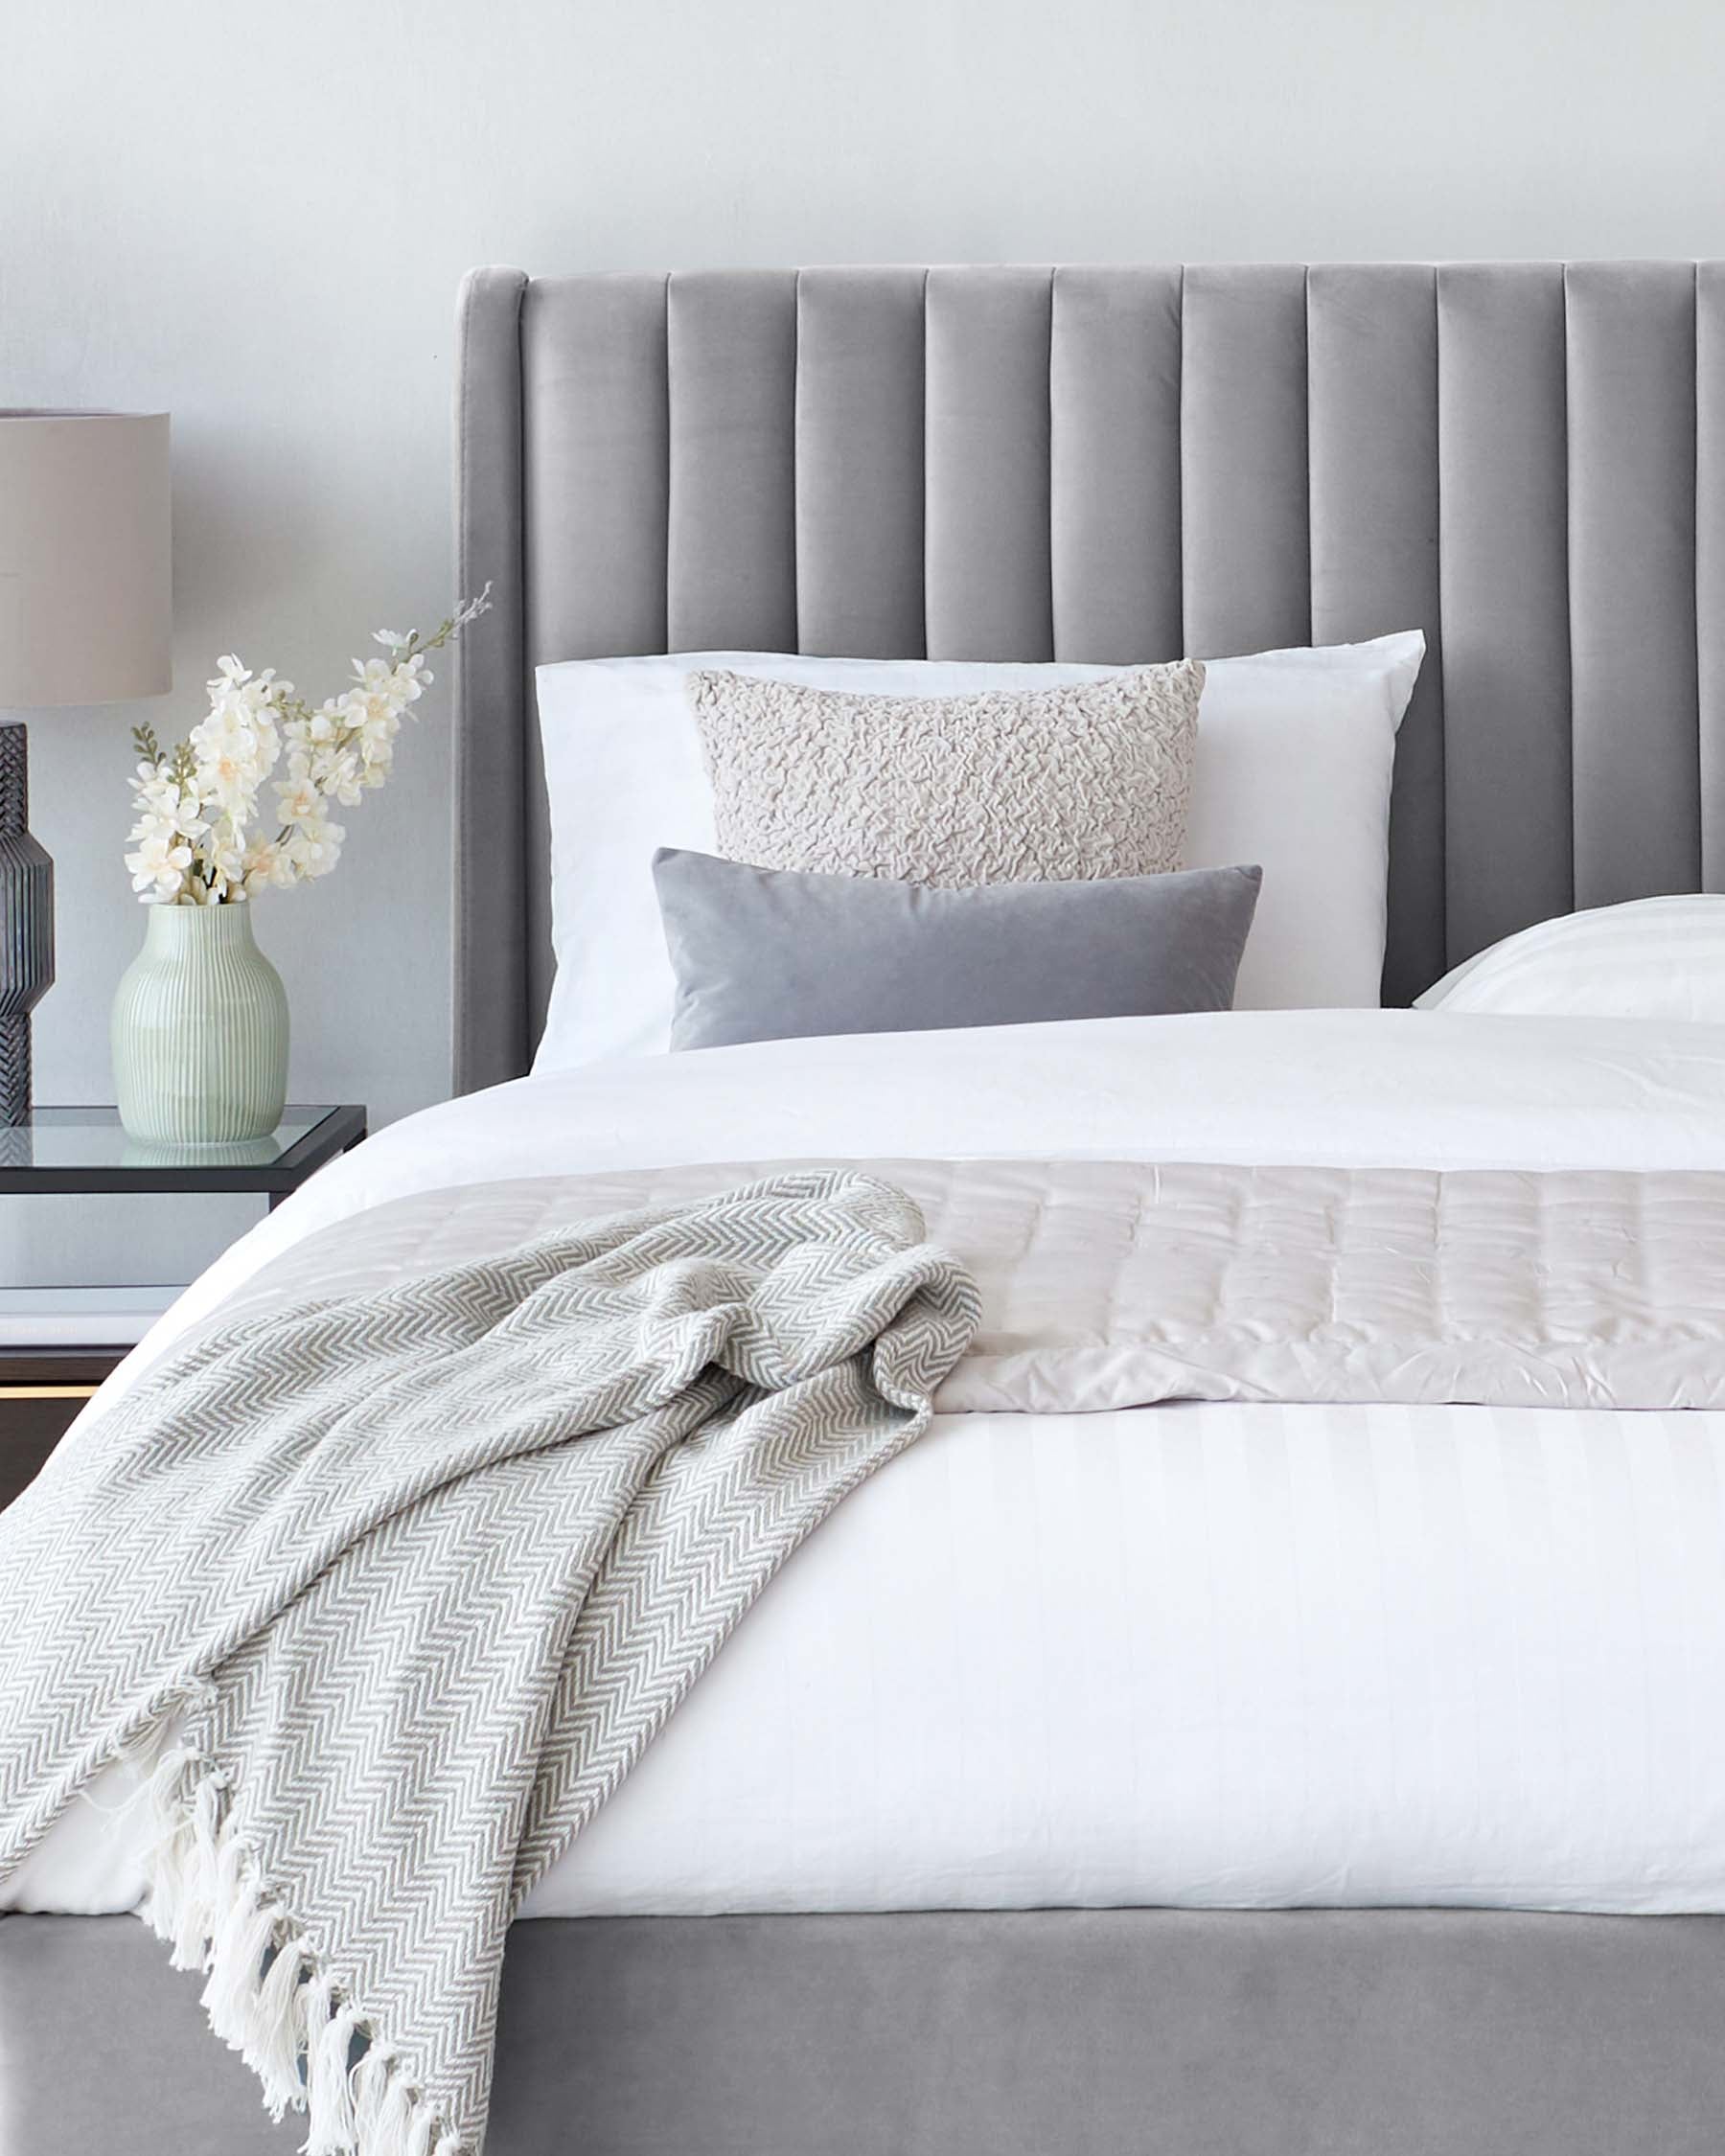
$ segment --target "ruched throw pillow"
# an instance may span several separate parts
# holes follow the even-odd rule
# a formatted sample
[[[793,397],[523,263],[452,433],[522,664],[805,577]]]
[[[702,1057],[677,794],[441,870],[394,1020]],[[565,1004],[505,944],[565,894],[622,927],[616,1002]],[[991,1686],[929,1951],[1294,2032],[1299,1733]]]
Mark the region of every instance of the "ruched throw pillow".
[[[771,869],[884,878],[936,887],[1146,876],[1181,868],[1186,837],[1205,666],[1186,660],[1045,689],[934,697],[871,696],[711,669],[689,676],[688,690],[711,783],[718,849],[730,859]]]

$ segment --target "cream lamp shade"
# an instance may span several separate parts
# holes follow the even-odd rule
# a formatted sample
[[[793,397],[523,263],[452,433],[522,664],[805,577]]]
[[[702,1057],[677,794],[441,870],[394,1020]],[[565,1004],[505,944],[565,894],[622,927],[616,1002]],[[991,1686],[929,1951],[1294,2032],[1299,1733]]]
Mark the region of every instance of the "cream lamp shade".
[[[0,410],[0,710],[93,704],[158,695],[171,688],[172,610],[169,415],[110,412]]]
[[[170,424],[168,414],[0,410],[0,710],[105,703],[163,694],[172,687]],[[0,724],[0,1130],[12,1144],[29,1146],[32,1107],[32,1011],[54,978],[53,863],[28,828],[28,745],[25,724],[18,721]]]

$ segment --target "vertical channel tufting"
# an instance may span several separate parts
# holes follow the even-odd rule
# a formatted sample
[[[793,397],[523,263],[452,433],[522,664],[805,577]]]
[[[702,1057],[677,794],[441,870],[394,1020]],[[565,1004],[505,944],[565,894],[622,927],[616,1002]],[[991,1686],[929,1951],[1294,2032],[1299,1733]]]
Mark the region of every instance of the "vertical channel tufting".
[[[1049,378],[1051,569],[1054,655],[1059,659],[1119,664],[1166,660],[1182,654],[1180,455],[1181,350],[1181,275],[1178,269],[1060,267],[1053,276]]]
[[[525,529],[531,574],[527,585],[529,662],[664,650],[668,436],[666,417],[666,278],[630,275],[536,282],[527,289],[522,317]]]
[[[1695,277],[1690,264],[1572,264],[1566,273],[1568,333],[1569,522],[1576,905],[1587,906],[1697,886],[1700,865],[1695,572]]]
[[[669,650],[717,649],[796,650],[794,424],[795,413],[796,275],[787,270],[677,273],[669,283],[667,311],[670,464],[667,596]]]
[[[1053,654],[1049,517],[1049,358],[1051,275],[1046,268],[931,269],[926,289],[926,501],[925,554],[927,652],[931,657],[1042,661]]]
[[[1725,893],[1725,263],[1710,262],[1697,264],[1696,380],[1697,447],[1696,572],[1702,888]]]
[[[804,270],[798,278],[795,400],[795,569],[799,649],[833,655],[912,657],[924,653],[924,272],[919,267]]]
[[[1574,868],[1567,518],[1565,304],[1561,265],[1552,264],[1449,265],[1438,271],[1440,517],[1444,632],[1444,703],[1449,958],[1455,964],[1505,935],[1571,908]]]
[[[1310,617],[1305,270],[1299,266],[1189,267],[1184,274],[1183,307],[1182,472],[1184,646],[1194,655],[1216,656],[1308,643]]]
[[[1438,349],[1435,271],[1426,265],[1330,266],[1312,267],[1307,286],[1311,589],[1311,639],[1318,644],[1360,641],[1395,631],[1419,628],[1427,637],[1426,658],[1397,740],[1384,1000],[1405,1004],[1445,971],[1444,899],[1443,695],[1438,548]]]

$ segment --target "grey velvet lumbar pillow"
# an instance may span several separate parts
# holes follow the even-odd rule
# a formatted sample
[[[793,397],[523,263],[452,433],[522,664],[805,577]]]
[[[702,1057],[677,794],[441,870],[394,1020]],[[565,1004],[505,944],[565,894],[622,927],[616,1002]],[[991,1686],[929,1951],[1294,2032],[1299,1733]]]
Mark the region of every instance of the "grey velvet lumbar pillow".
[[[677,988],[671,1045],[682,1050],[770,1039],[1227,1010],[1258,896],[1261,869],[1246,865],[1110,880],[1002,883],[950,890],[875,878],[765,869],[679,849],[660,849],[654,858],[654,876]]]

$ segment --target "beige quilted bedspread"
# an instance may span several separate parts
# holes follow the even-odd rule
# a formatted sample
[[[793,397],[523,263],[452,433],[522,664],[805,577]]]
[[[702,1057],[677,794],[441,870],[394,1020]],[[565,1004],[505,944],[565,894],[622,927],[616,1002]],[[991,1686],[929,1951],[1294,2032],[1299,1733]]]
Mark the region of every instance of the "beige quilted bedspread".
[[[971,1351],[939,1390],[941,1411],[1086,1411],[1180,1399],[1626,1408],[1725,1408],[1725,1174],[1365,1170],[1061,1161],[884,1159],[865,1163],[916,1199],[933,1238],[960,1254],[983,1292],[984,1321]],[[309,1238],[242,1292],[241,1303],[356,1289],[513,1246],[560,1223],[706,1195],[788,1165],[750,1161],[469,1186],[404,1199]]]

